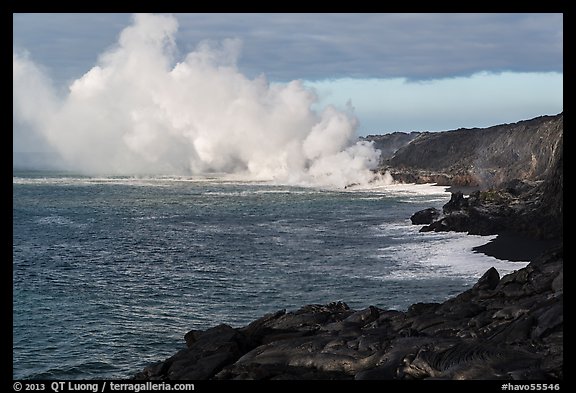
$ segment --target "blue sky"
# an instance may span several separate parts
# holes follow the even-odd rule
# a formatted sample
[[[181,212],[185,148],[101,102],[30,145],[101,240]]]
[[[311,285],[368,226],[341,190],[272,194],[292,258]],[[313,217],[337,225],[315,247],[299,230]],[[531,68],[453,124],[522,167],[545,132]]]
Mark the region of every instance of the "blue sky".
[[[306,86],[315,87],[320,100],[319,105],[332,104],[342,109],[350,102],[360,122],[358,131],[360,135],[398,131],[448,130],[463,127],[483,127],[562,112],[563,108],[563,14],[538,14],[174,14],[178,22],[174,61],[178,60],[206,40],[213,43],[229,38],[240,39],[241,53],[237,64],[240,71],[250,79],[263,74],[273,83],[283,83],[301,79]],[[115,45],[122,30],[133,22],[131,14],[13,14],[13,44],[15,52],[24,53],[50,77],[58,90],[65,91],[71,82],[88,72],[98,61],[100,55]]]

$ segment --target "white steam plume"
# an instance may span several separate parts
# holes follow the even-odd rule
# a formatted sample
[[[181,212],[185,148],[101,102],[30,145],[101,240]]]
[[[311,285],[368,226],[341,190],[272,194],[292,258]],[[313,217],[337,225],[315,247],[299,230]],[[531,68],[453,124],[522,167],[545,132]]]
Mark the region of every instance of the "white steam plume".
[[[366,142],[355,142],[356,119],[351,113],[340,111],[330,106],[317,113],[310,108],[318,100],[312,90],[305,88],[299,80],[285,84],[271,84],[262,76],[251,81],[238,71],[236,63],[241,47],[239,40],[225,40],[216,48],[203,42],[180,62],[174,61],[176,51],[174,36],[178,28],[176,18],[169,16],[139,14],[134,16],[134,23],[123,30],[115,47],[100,56],[98,64],[71,84],[66,97],[57,98],[49,82],[39,69],[25,56],[13,55],[14,118],[32,127],[53,146],[73,169],[96,174],[164,174],[183,175],[219,172],[240,174],[251,179],[272,180],[289,183],[345,186],[351,183],[366,183],[375,179],[372,170],[378,165],[379,152]]]

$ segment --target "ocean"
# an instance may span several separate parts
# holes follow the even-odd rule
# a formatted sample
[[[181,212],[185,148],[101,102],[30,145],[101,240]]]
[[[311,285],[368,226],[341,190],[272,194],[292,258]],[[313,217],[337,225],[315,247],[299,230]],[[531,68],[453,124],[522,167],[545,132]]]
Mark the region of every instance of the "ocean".
[[[423,233],[408,220],[414,212],[429,207],[439,208],[451,198],[444,187],[429,185],[392,185],[358,189],[334,190],[238,180],[224,176],[202,177],[91,177],[59,172],[13,172],[13,379],[127,379],[151,363],[163,360],[185,347],[183,335],[192,329],[204,329],[223,323],[239,328],[268,313],[283,309],[293,311],[304,305],[343,301],[356,310],[372,305],[385,309],[404,310],[415,302],[440,302],[471,287],[485,271],[494,265],[502,275],[525,266],[524,262],[508,262],[471,251],[473,247],[487,243],[495,236],[471,236],[460,233]]]

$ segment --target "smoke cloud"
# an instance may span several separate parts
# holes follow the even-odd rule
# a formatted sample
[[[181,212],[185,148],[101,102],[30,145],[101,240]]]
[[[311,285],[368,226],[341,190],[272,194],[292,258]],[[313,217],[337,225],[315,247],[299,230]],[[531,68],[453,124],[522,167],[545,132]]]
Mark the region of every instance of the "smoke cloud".
[[[178,28],[176,19],[170,16],[139,14],[134,16],[132,25],[123,30],[116,45],[100,56],[96,65],[81,77],[71,83],[66,94],[60,96],[40,68],[25,55],[13,53],[13,95],[15,124],[22,124],[33,129],[57,151],[71,169],[90,174],[167,175],[190,175],[214,173],[236,174],[253,180],[270,180],[293,184],[333,185],[340,188],[352,183],[365,184],[375,179],[372,170],[377,166],[380,154],[369,142],[356,142],[357,121],[351,110],[342,111],[330,106],[318,111],[311,109],[317,101],[315,93],[298,81],[282,84],[271,83],[263,76],[251,80],[239,72],[236,63],[241,51],[241,41],[229,38],[217,44],[200,43],[195,50],[179,57],[174,38]]]

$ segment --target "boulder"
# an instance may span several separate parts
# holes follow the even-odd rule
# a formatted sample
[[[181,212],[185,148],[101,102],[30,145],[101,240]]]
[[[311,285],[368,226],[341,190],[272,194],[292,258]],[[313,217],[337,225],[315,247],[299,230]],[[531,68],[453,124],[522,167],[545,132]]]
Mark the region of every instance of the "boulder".
[[[413,225],[421,225],[430,224],[434,221],[439,218],[440,214],[439,210],[435,208],[429,208],[422,210],[415,213],[410,218]]]

